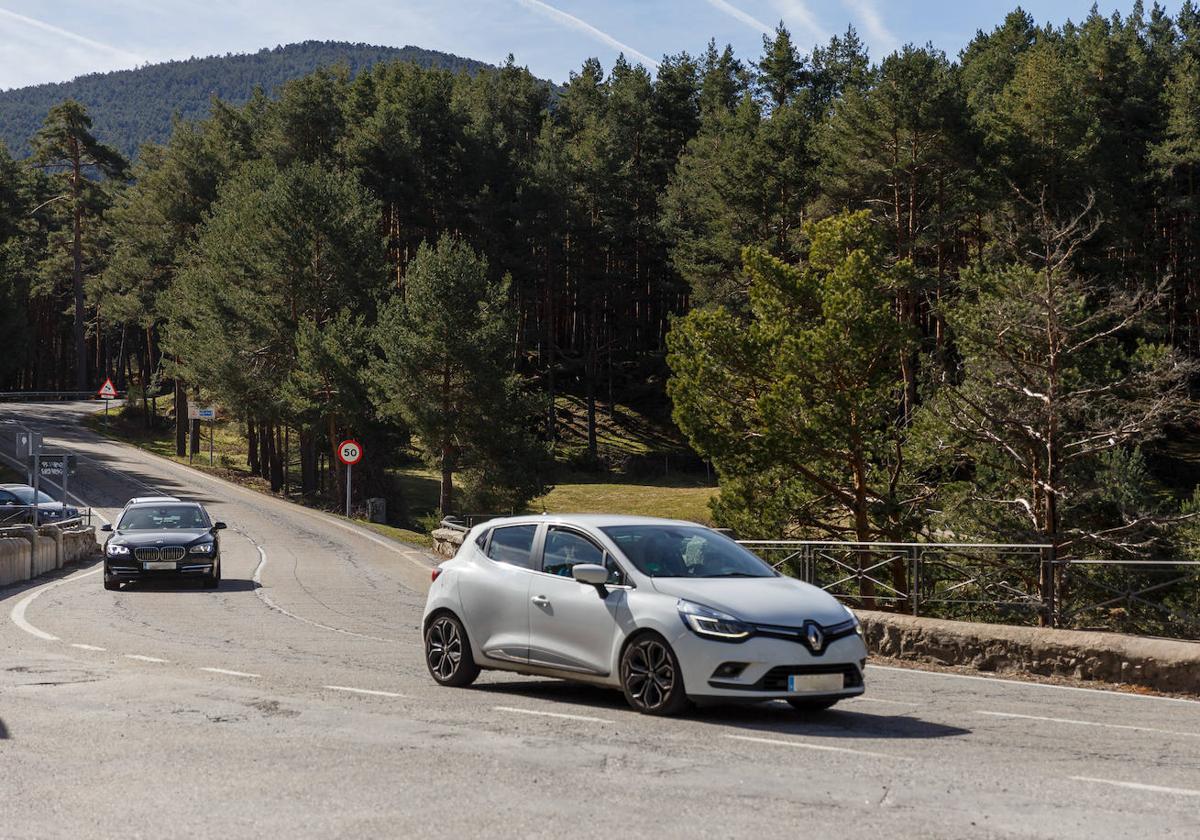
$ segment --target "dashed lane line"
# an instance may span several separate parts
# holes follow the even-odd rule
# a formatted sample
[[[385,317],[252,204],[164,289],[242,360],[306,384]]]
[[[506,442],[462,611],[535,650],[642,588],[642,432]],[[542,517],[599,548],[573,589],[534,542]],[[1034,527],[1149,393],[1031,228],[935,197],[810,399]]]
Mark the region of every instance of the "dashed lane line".
[[[861,702],[881,704],[916,708],[922,704],[914,702],[902,701],[898,701],[881,698],[859,696],[851,698],[848,702]]]
[[[1118,691],[1017,680],[957,673],[868,664],[868,671],[876,670],[957,679],[978,681],[995,684],[1008,685],[1105,695],[1109,697],[1179,703],[1195,705],[1200,704],[1200,700],[1125,692]]]
[[[1095,727],[1188,737],[1200,737],[1200,732],[1191,732],[1167,730],[1156,728],[1125,724],[1116,724],[1084,720],[1037,716],[1014,713],[982,710],[976,710],[976,714],[994,717],[1072,725]]]
[[[409,696],[403,694],[385,691],[358,688],[345,686],[327,685],[322,687],[329,690],[358,694],[372,696],[378,696],[392,698],[406,698]]]
[[[534,716],[541,716],[554,718],[589,722],[604,723],[608,724],[613,722],[603,718],[575,714],[551,712],[504,706],[494,706],[492,710]]]
[[[254,590],[255,594],[268,608],[295,620],[325,630],[359,638],[391,644],[410,644],[401,641],[359,633],[342,628],[324,624],[295,614],[276,604],[265,591],[261,581],[262,572],[267,563],[267,556],[265,550],[250,538],[246,537],[255,545],[260,557],[259,562],[255,569],[252,579],[256,585]]]
[[[129,659],[134,660],[152,663],[167,664],[170,660],[138,654],[123,654],[124,657]]]
[[[105,652],[107,649],[103,647],[88,644],[78,643],[71,643],[72,647],[84,650]]]
[[[867,757],[903,761],[908,761],[912,760],[906,757],[882,753],[798,741],[726,734],[725,738],[741,741],[819,751],[849,754]]]
[[[201,667],[200,670],[212,673],[248,678],[261,678],[260,674],[239,671],[214,667]]]
[[[1200,797],[1200,790],[1170,787],[1143,783],[1078,776],[1070,776],[1070,780],[1106,785],[1140,791],[1196,797]]]

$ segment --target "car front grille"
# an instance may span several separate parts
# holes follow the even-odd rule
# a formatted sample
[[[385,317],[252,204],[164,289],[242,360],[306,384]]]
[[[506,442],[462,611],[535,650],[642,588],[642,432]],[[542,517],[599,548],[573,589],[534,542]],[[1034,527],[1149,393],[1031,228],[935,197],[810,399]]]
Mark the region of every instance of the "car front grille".
[[[186,549],[178,546],[168,546],[163,548],[153,547],[138,547],[134,549],[134,555],[137,560],[142,562],[151,561],[178,561],[183,559],[186,554]]]

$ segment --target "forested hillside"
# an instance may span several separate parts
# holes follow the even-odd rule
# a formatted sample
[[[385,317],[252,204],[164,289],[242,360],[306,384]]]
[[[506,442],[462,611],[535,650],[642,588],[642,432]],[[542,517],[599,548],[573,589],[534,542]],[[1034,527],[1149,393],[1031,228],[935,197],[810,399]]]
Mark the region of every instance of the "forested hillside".
[[[97,137],[132,158],[144,141],[163,142],[170,136],[174,116],[190,121],[207,116],[213,96],[235,106],[247,103],[257,86],[270,95],[284,82],[309,74],[319,67],[346,66],[351,76],[382,61],[408,61],[426,68],[475,72],[487,65],[449,54],[408,46],[401,48],[348,43],[311,41],[261,50],[254,54],[229,54],[148,65],[137,69],[85,75],[65,83],[45,84],[0,92],[0,139],[14,156],[23,157],[29,152],[29,141],[52,106],[70,98],[88,107]]]
[[[278,99],[221,105],[142,155],[132,169],[94,137],[78,104],[55,106],[36,135],[28,162],[0,157],[0,281],[0,389],[96,386],[108,375],[138,394],[174,388],[176,405],[210,399],[243,425],[256,471],[279,486],[287,457],[300,459],[305,493],[340,493],[329,453],[337,437],[354,434],[370,451],[365,483],[411,447],[442,475],[442,510],[520,507],[556,450],[562,394],[582,405],[587,444],[578,464],[597,464],[597,418],[621,404],[670,410],[695,451],[714,466],[722,484],[714,517],[748,535],[802,534],[897,540],[913,537],[1051,543],[1060,556],[1138,558],[1193,551],[1195,475],[1169,453],[1191,449],[1200,336],[1200,14],[1189,0],[1174,18],[1158,9],[1041,28],[1019,10],[972,40],[958,58],[911,45],[872,62],[853,30],[804,55],[782,27],[751,57],[711,43],[698,55],[666,56],[656,74],[621,60],[609,69],[588,59],[558,92],[514,64],[473,74],[382,62],[352,78],[323,70],[282,85]]]

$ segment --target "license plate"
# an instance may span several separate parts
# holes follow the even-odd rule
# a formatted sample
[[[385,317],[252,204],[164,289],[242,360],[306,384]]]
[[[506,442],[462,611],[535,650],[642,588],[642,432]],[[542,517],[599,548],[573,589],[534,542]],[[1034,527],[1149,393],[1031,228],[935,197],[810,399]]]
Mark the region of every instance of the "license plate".
[[[176,570],[177,566],[176,562],[160,561],[148,561],[143,563],[143,569],[146,571]]]
[[[820,692],[841,691],[844,686],[844,676],[840,673],[824,674],[790,675],[788,679],[788,692]]]

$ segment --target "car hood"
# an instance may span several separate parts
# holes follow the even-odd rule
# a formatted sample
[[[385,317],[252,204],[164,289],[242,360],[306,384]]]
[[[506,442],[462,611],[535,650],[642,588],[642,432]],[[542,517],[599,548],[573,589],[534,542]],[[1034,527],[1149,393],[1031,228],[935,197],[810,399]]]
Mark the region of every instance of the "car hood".
[[[653,586],[660,592],[729,613],[741,620],[752,623],[797,627],[809,619],[827,627],[847,620],[846,611],[837,600],[823,590],[790,577],[764,578],[653,578]]]
[[[187,545],[196,542],[211,539],[212,535],[208,529],[166,529],[150,531],[116,531],[108,542],[113,544],[130,546]]]

